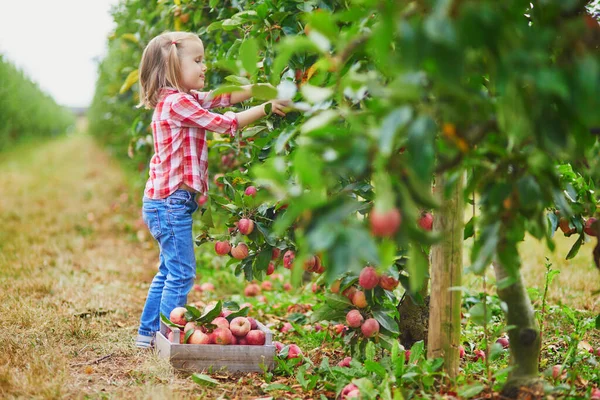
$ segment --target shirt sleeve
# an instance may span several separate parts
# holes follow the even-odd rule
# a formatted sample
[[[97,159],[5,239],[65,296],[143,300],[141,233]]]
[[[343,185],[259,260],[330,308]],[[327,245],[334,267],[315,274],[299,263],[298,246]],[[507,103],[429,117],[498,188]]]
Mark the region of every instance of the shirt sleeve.
[[[203,108],[208,109],[220,107],[226,107],[231,106],[231,93],[226,93],[214,96],[212,91],[208,92],[201,92],[192,90],[190,92],[193,96],[200,104]]]
[[[171,104],[171,115],[173,119],[180,122],[182,126],[201,128],[220,134],[227,134],[233,137],[236,135],[238,128],[238,122],[235,113],[229,111],[223,114],[214,113],[206,110],[191,96],[183,95],[178,95],[173,100]]]

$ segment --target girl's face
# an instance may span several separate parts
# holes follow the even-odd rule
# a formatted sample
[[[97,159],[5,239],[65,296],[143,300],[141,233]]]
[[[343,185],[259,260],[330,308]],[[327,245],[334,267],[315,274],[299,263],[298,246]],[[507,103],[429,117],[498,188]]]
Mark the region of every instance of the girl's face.
[[[181,61],[181,83],[184,89],[188,92],[191,90],[199,90],[204,87],[205,73],[207,68],[204,62],[204,49],[202,41],[199,39],[197,40],[191,39],[185,41],[182,49],[180,63]]]

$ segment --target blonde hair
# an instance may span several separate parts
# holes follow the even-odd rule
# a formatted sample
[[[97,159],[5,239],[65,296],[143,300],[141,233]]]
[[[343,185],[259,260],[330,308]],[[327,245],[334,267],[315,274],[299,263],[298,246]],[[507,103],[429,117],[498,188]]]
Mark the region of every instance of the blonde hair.
[[[183,92],[183,90],[180,84],[181,70],[179,55],[179,51],[183,46],[183,41],[194,38],[200,40],[196,34],[187,32],[167,32],[153,38],[146,47],[143,52],[139,68],[139,91],[140,103],[138,107],[144,107],[148,109],[155,107],[159,100],[160,90],[164,87],[169,86]]]

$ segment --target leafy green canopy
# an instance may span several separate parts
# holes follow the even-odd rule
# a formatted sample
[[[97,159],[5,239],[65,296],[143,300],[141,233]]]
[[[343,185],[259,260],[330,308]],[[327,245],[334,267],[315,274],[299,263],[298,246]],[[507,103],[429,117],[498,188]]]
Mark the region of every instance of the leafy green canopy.
[[[94,106],[96,131],[112,142],[148,157],[152,144],[147,128],[150,114],[132,108],[136,101],[135,70],[145,43],[158,33],[177,28],[197,32],[204,41],[209,63],[208,87],[219,87],[219,92],[235,91],[238,85],[254,84],[255,102],[278,96],[292,98],[297,106],[286,118],[267,120],[245,130],[242,144],[216,138],[211,142],[210,171],[227,173],[213,189],[212,204],[202,218],[208,230],[214,217],[231,227],[243,215],[257,220],[257,229],[249,236],[250,256],[238,265],[237,272],[260,279],[267,267],[272,246],[298,249],[300,263],[310,254],[321,253],[329,281],[370,263],[389,271],[407,270],[413,289],[420,287],[427,274],[427,262],[422,250],[438,238],[415,225],[420,212],[438,206],[429,186],[443,173],[453,183],[468,173],[466,196],[476,195],[482,213],[466,226],[466,237],[478,231],[473,249],[471,270],[481,273],[496,256],[514,274],[520,265],[517,245],[527,233],[546,240],[550,247],[559,220],[553,210],[570,219],[583,243],[583,218],[596,212],[595,182],[598,178],[598,141],[592,129],[600,125],[600,66],[597,49],[600,33],[597,22],[585,12],[586,2],[550,0],[536,7],[521,1],[422,1],[405,4],[394,1],[254,1],[216,2],[130,0],[122,3],[113,12],[118,25],[107,57],[103,62]],[[393,239],[374,239],[363,216],[373,208],[399,208],[404,221]],[[239,193],[252,182],[264,188],[254,200]],[[222,229],[204,234],[199,241],[226,235]],[[258,83],[276,84],[277,91]],[[237,234],[231,241],[248,240]],[[450,188],[435,187],[438,194]]]

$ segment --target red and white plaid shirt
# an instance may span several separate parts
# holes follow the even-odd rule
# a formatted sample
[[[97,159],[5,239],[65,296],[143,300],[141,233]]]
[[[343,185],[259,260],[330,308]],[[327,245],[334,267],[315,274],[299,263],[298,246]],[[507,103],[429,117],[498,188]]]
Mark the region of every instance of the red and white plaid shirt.
[[[162,88],[160,100],[155,109],[152,119],[152,127],[155,152],[150,161],[149,170],[149,178],[146,184],[144,195],[151,199],[162,199],[167,197],[175,191],[184,183],[202,194],[208,190],[208,147],[206,141],[206,130],[221,134],[236,135],[238,123],[234,112],[227,112],[223,115],[211,112],[206,110],[215,107],[226,107],[230,105],[230,94],[219,95],[212,98],[209,96],[210,92],[198,92],[184,93],[172,88]]]

